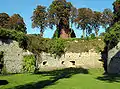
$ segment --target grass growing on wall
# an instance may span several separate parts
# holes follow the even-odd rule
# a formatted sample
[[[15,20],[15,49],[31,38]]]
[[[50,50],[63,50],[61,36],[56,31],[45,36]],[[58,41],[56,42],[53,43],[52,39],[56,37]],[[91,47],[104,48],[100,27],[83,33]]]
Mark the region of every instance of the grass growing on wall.
[[[105,44],[102,38],[101,39],[95,38],[97,39],[93,39],[87,40],[79,39],[71,41],[66,41],[69,43],[67,43],[69,46],[67,49],[68,52],[72,52],[76,53],[87,52],[92,49],[94,49],[96,53],[97,51],[98,53],[104,49],[105,45]]]

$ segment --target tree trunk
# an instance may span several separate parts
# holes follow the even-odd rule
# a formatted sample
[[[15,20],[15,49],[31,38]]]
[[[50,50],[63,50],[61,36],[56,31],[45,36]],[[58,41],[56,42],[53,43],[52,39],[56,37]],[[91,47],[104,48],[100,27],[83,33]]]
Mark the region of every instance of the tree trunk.
[[[40,37],[43,37],[44,30],[42,28],[40,31]]]
[[[97,38],[98,36],[98,29],[95,29],[95,32]]]
[[[83,30],[83,38],[85,38],[85,30]]]

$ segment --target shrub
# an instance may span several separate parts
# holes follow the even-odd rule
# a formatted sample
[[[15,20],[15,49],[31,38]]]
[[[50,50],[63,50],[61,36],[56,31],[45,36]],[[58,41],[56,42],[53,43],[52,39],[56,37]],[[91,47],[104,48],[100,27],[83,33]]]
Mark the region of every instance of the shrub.
[[[90,35],[91,39],[95,39],[96,38],[94,33],[93,33]]]
[[[25,50],[27,46],[27,38],[25,34],[21,32],[15,30],[11,30],[2,28],[0,28],[0,37],[4,39],[8,39],[17,40],[15,41],[19,42],[20,47],[24,48]]]
[[[108,50],[109,50],[116,46],[117,44],[120,40],[120,22],[115,23],[112,27],[110,27],[105,35],[105,39],[104,40],[108,48]]]
[[[34,73],[35,69],[35,56],[33,55],[26,55],[28,56],[24,56],[23,63],[23,72],[28,73]]]
[[[66,44],[65,40],[61,39],[53,39],[48,41],[46,46],[49,53],[51,54],[55,54],[55,58],[56,56],[60,56],[65,53]]]

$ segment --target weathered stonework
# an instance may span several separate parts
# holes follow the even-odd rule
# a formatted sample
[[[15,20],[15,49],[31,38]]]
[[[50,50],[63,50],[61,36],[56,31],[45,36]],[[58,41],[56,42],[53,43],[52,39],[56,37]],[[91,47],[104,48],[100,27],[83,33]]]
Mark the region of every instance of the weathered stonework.
[[[116,45],[118,46],[116,46],[110,50],[109,50],[108,54],[107,63],[107,72],[110,74],[120,74],[120,42]]]
[[[0,51],[3,51],[4,53],[4,66],[7,72],[10,73],[21,73],[22,71],[22,64],[23,54],[22,56],[23,51],[20,47],[19,49],[19,45],[18,42],[14,41],[9,39],[10,40],[0,39]]]
[[[90,68],[102,68],[102,62],[99,61],[100,58],[101,60],[101,55],[100,53],[96,53],[92,48],[89,52],[75,53],[69,52],[69,53],[67,52],[63,55],[60,57],[56,57],[56,59],[53,55],[52,57],[49,53],[42,52],[40,57],[36,57],[36,58],[40,59],[36,61],[36,66],[41,70],[51,70],[60,68],[77,67],[81,67],[89,69]],[[6,40],[0,39],[0,51],[4,51],[4,67],[6,68],[7,72],[12,73],[22,73],[23,63],[23,56],[26,55],[31,55],[32,53],[28,51],[26,52],[24,52],[22,48],[19,48],[19,46],[18,42],[10,40]]]
[[[42,69],[45,70],[45,69],[47,70],[59,68],[75,67],[81,67],[89,69],[90,68],[102,68],[103,65],[102,62],[99,61],[100,58],[101,60],[101,54],[97,54],[99,53],[88,51],[90,52],[76,53],[65,53],[65,55],[63,55],[59,58],[58,56],[55,60],[54,56],[52,56],[48,53],[44,53],[44,51],[41,55],[41,58],[42,62],[38,64],[39,69],[42,70]]]

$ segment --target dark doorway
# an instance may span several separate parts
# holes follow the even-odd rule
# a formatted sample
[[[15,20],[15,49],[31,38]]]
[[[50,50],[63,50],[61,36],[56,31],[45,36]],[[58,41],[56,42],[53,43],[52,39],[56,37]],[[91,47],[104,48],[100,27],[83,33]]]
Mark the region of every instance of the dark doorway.
[[[75,65],[75,61],[69,61],[73,64],[71,65]]]

